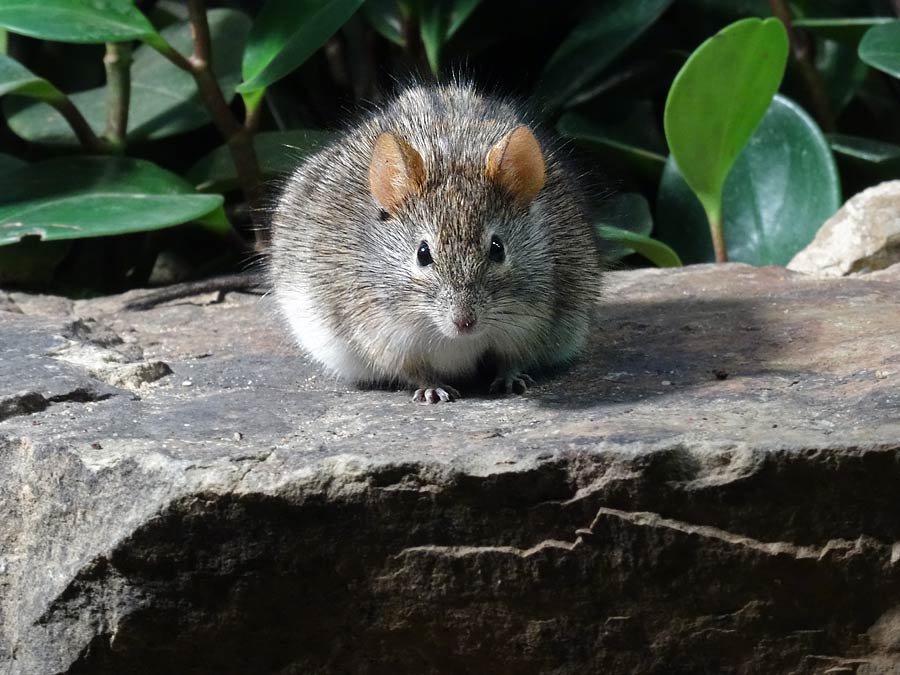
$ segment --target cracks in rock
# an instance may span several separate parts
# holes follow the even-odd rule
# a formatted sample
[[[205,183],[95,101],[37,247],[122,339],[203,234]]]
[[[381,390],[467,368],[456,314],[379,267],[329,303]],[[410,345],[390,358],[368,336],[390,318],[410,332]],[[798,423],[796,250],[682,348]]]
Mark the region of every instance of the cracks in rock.
[[[888,546],[862,536],[855,541],[840,539],[829,540],[824,546],[799,545],[783,541],[765,542],[707,525],[698,525],[662,517],[656,513],[644,512],[630,512],[601,506],[594,521],[588,529],[593,534],[602,519],[609,518],[620,520],[641,527],[668,529],[687,535],[693,535],[722,542],[732,547],[749,549],[771,556],[780,556],[785,555],[798,559],[808,559],[823,560],[827,558],[841,558],[850,556],[867,548],[881,548],[887,553]]]
[[[783,541],[762,541],[707,525],[698,525],[663,517],[658,514],[649,512],[631,512],[601,506],[590,527],[577,529],[575,541],[548,539],[527,548],[508,546],[422,545],[406,548],[397,553],[397,557],[409,554],[425,553],[455,558],[494,553],[527,558],[549,550],[572,552],[584,545],[602,546],[603,542],[596,536],[603,519],[611,519],[641,528],[652,528],[676,532],[688,536],[694,536],[724,544],[735,549],[741,548],[774,557],[786,556],[799,560],[841,560],[873,550],[894,565],[900,552],[900,544],[888,545],[863,536],[854,541],[842,539],[832,539],[822,546],[800,545]]]
[[[555,517],[558,524],[590,518],[600,506],[627,512],[648,512],[676,522],[693,523],[761,542],[788,541],[818,551],[837,542],[854,542],[863,532],[868,540],[890,549],[893,541],[892,562],[900,562],[900,512],[893,497],[900,474],[900,446],[883,444],[869,447],[788,449],[765,452],[745,446],[712,451],[679,445],[636,456],[616,454],[590,468],[570,466],[571,483],[578,486],[570,497],[537,504],[534,508],[565,509],[570,515]]]
[[[27,415],[45,410],[49,405],[48,400],[38,392],[23,392],[3,397],[0,401],[0,422],[13,417],[21,415]]]
[[[142,652],[147,637],[174,634],[170,626],[199,626],[174,648],[173,655],[220,653],[224,637],[216,617],[243,617],[241,628],[269,620],[273,606],[286,618],[270,628],[287,636],[310,635],[315,642],[345,635],[369,645],[458,641],[463,651],[472,644],[472,636],[496,630],[497,642],[518,640],[521,645],[585,645],[585,651],[561,655],[587,672],[620,672],[594,654],[610,653],[622,658],[651,643],[658,659],[697,666],[689,672],[716,672],[716,665],[751,662],[757,665],[778,654],[779,663],[796,663],[809,654],[853,654],[850,636],[863,631],[871,619],[866,612],[844,605],[859,590],[860,604],[893,587],[872,570],[882,552],[863,541],[833,541],[823,547],[757,539],[716,527],[663,516],[656,512],[597,507],[601,494],[570,511],[568,501],[538,500],[538,495],[573,493],[575,487],[562,470],[546,483],[529,474],[452,478],[434,488],[414,465],[373,475],[367,470],[346,478],[361,489],[330,498],[320,483],[287,496],[260,494],[251,473],[281,457],[274,449],[242,453],[227,480],[230,494],[212,493],[176,504],[115,548],[116,579],[84,580],[60,604],[58,617],[72,624],[83,615],[84,597],[100,610],[99,627],[122,636],[113,670],[100,670],[104,656],[84,651],[78,662],[82,672],[130,672],[127,667],[151,657],[167,663],[165,654]],[[693,554],[701,562],[700,572],[686,582],[677,575]],[[817,592],[841,596],[816,617]],[[526,542],[526,546],[467,546],[466,541],[493,541]],[[457,530],[436,523],[450,503]],[[658,554],[663,560],[663,572],[655,578],[647,572]],[[592,522],[567,542],[565,533],[580,522]],[[500,664],[520,663],[513,648]],[[284,658],[310,653],[305,644]],[[869,555],[859,562],[848,559],[859,550]],[[511,533],[518,520],[525,522],[520,533]],[[525,512],[540,504],[536,519]],[[845,582],[868,578],[853,589]],[[790,672],[770,664],[768,672]],[[635,661],[646,668],[652,661]]]
[[[63,337],[76,342],[91,344],[104,348],[118,347],[124,344],[124,340],[114,331],[106,325],[101,324],[92,318],[80,318],[65,324],[62,333]]]
[[[0,292],[0,311],[3,311],[14,314],[24,315],[24,313],[12,297],[7,293]]]
[[[253,470],[266,462],[275,452],[275,448],[271,448],[260,455],[245,455],[238,458],[233,458],[233,461],[246,463],[247,465],[226,491],[227,494],[234,493],[245,479]]]
[[[111,398],[112,394],[107,392],[103,393],[97,392],[87,387],[80,387],[66,393],[49,397],[47,400],[50,404],[56,403],[73,402],[81,403],[98,402]]]
[[[99,392],[89,387],[79,387],[68,392],[47,397],[38,392],[26,391],[0,398],[0,422],[14,417],[33,414],[45,411],[52,405],[62,403],[91,403],[104,401],[110,398],[113,394],[106,392]]]
[[[582,541],[571,542],[556,540],[546,540],[526,549],[509,546],[458,546],[424,545],[405,548],[398,553],[395,557],[401,557],[405,555],[426,554],[434,554],[449,558],[460,558],[488,554],[510,555],[522,558],[528,558],[548,550],[556,550],[570,552],[574,550],[580,545]]]
[[[82,342],[69,339],[67,344],[52,351],[49,356],[85,369],[90,376],[109,385],[139,392],[142,385],[151,383],[173,373],[172,369],[165,362],[136,360],[134,356],[90,342]]]

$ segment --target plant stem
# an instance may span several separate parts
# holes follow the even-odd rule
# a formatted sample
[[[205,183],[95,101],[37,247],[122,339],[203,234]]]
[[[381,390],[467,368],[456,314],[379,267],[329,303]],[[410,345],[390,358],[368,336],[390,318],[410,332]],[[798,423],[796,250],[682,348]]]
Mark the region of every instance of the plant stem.
[[[805,84],[814,115],[823,131],[832,132],[836,130],[835,115],[829,99],[824,80],[814,64],[808,38],[803,32],[795,28],[792,21],[792,16],[786,0],[769,0],[769,4],[773,13],[784,25],[788,33],[792,55],[798,67]]]
[[[724,236],[723,222],[720,214],[708,214],[710,228],[716,263],[723,263],[728,262],[728,258],[726,244]]]
[[[244,126],[245,130],[253,134],[257,132],[265,103],[265,99],[260,99],[254,107],[250,108],[246,108]]]
[[[225,139],[236,168],[239,183],[250,208],[251,217],[255,221],[261,212],[262,196],[261,172],[253,143],[254,126],[258,120],[252,114],[248,116],[247,125],[242,125],[233,114],[213,73],[211,61],[211,39],[204,0],[187,0],[194,45],[193,54],[187,58],[169,45],[157,50],[174,64],[192,75],[196,83],[201,98],[209,112],[214,124]],[[254,230],[256,247],[261,248],[266,244],[265,230],[259,222]]]
[[[106,144],[97,135],[81,113],[67,96],[48,101],[64,118],[75,134],[77,139],[84,149],[91,153],[100,154],[107,152]]]
[[[104,62],[107,78],[107,113],[104,137],[112,147],[120,152],[124,150],[127,134],[131,87],[130,70],[132,60],[131,53],[131,46],[127,43],[107,43]]]

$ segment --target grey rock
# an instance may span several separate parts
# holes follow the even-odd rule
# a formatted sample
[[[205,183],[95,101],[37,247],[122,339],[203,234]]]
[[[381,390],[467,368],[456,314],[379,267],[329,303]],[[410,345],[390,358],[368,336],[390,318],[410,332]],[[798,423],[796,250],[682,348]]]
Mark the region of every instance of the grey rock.
[[[837,213],[824,223],[810,244],[794,256],[787,267],[795,271],[825,276],[842,276],[884,269],[900,261],[900,179],[883,183],[860,192],[845,203]]]
[[[407,391],[360,391],[322,376],[291,344],[260,298],[231,292],[215,305],[184,298],[143,312],[121,309],[142,294],[71,302],[9,294],[13,309],[0,317],[0,673],[255,673],[888,673],[900,670],[900,265],[865,277],[817,279],[779,269],[726,265],[611,273],[598,311],[602,319],[585,357],[568,370],[547,375],[524,397],[496,398],[477,393],[455,403],[424,407],[409,402]],[[121,384],[103,369],[162,363],[172,374]]]

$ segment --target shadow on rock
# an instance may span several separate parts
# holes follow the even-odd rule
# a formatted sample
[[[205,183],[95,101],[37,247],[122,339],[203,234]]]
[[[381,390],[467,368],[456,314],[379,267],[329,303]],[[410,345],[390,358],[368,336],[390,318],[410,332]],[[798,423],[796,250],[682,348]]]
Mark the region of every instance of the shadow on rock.
[[[671,394],[673,385],[683,388],[757,374],[766,370],[766,361],[778,354],[784,343],[783,336],[775,334],[760,314],[757,301],[703,299],[687,297],[663,302],[603,303],[594,332],[582,357],[568,369],[553,374],[535,394],[535,398],[541,405],[568,408],[586,408],[605,403],[626,403]]]

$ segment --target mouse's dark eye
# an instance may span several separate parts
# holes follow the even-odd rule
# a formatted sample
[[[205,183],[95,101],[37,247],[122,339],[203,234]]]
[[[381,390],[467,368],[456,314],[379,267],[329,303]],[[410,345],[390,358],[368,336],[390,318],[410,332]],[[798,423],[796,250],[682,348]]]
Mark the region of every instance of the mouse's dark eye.
[[[391,214],[382,208],[379,212],[379,220],[383,222],[388,220],[391,218]]]
[[[489,259],[493,262],[500,263],[504,261],[505,257],[505,250],[502,242],[496,235],[492,236],[489,253]]]
[[[431,265],[433,261],[428,242],[422,241],[419,246],[417,252],[417,256],[418,264],[423,267]]]

